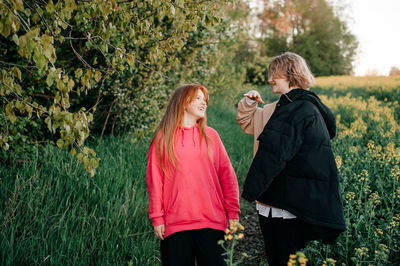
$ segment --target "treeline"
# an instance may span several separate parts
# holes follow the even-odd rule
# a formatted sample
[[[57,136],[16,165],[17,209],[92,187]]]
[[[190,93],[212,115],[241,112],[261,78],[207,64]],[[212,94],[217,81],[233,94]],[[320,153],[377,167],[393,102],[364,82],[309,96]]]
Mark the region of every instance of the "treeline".
[[[233,99],[244,86],[266,83],[268,61],[270,57],[288,50],[298,53],[305,57],[316,75],[350,74],[351,63],[357,43],[353,36],[346,30],[346,26],[326,0],[276,1],[264,1],[264,11],[257,15],[261,20],[259,27],[250,30],[254,16],[246,3],[239,1],[177,1],[120,1],[116,0],[104,1],[0,0],[0,135],[1,161],[6,162],[10,153],[19,153],[22,160],[28,155],[33,144],[50,142],[67,149],[81,161],[92,176],[99,162],[95,152],[84,144],[91,131],[101,135],[111,133],[131,133],[133,139],[138,139],[154,129],[171,92],[178,84],[199,82],[207,86],[212,94],[223,99]],[[254,31],[261,33],[254,37]]]

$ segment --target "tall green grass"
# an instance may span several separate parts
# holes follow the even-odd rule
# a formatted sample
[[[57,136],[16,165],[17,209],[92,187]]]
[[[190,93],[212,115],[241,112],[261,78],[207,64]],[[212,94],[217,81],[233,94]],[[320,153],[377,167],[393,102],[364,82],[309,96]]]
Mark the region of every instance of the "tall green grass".
[[[99,145],[91,145],[96,151],[101,159],[100,165],[94,178],[88,177],[80,164],[66,152],[49,145],[41,153],[37,148],[32,160],[19,161],[16,157],[10,166],[0,165],[0,265],[7,265],[94,265],[159,265],[159,243],[154,235],[148,215],[148,198],[145,178],[149,137],[134,145],[127,136],[114,137],[109,136]],[[252,157],[252,136],[242,133],[235,120],[236,111],[235,106],[220,106],[216,103],[208,109],[209,125],[216,129],[224,143],[241,184]]]
[[[0,200],[1,204],[0,235],[0,263],[4,265],[49,264],[53,265],[124,264],[131,262],[135,265],[154,265],[158,263],[157,242],[153,236],[147,213],[147,197],[145,187],[145,172],[148,142],[133,144],[126,138],[120,137],[108,137],[96,149],[102,160],[96,176],[92,179],[88,177],[78,162],[67,153],[51,146],[47,146],[44,152],[33,156],[33,160],[20,163],[16,161],[9,167],[2,165],[0,169]]]

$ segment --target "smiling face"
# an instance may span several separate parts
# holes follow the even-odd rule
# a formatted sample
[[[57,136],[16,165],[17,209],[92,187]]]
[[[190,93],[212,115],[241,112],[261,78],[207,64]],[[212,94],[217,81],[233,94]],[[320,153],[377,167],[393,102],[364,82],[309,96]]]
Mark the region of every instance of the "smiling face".
[[[196,121],[201,118],[205,117],[206,110],[207,106],[207,104],[204,93],[203,94],[202,90],[198,89],[195,97],[186,107],[184,111],[184,115],[188,118],[193,119]]]
[[[271,85],[272,89],[272,93],[283,94],[284,94],[290,91],[289,84],[289,80],[288,82],[287,78],[282,75],[274,75],[274,76],[269,78],[268,81]]]

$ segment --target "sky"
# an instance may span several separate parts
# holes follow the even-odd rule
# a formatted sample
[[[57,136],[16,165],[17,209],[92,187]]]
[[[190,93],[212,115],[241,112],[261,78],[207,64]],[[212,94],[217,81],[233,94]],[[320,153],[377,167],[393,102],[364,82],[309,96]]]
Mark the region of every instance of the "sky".
[[[388,75],[391,67],[394,66],[400,68],[400,0],[327,0],[335,5],[344,6],[344,19],[349,27],[350,31],[355,35],[359,42],[356,59],[353,63],[354,74],[358,76],[362,76],[369,72],[376,70],[379,75]],[[260,9],[260,0],[248,0],[250,7],[254,10]]]
[[[388,75],[391,66],[395,66],[400,68],[400,0],[348,0],[349,6],[348,14],[352,20],[348,24],[352,32],[357,38],[359,42],[358,56],[354,64],[354,70],[356,75],[364,75],[369,70],[376,69],[380,75]]]

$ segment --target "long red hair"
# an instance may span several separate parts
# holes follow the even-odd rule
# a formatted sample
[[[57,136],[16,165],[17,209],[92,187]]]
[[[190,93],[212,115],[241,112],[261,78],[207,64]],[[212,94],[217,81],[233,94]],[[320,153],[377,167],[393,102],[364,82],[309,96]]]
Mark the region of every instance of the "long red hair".
[[[176,156],[174,144],[175,144],[175,135],[178,127],[180,127],[183,121],[184,111],[188,104],[192,102],[196,98],[198,90],[201,90],[204,94],[207,105],[209,98],[208,91],[204,86],[197,84],[189,84],[178,87],[175,91],[170,100],[164,115],[151,141],[155,143],[156,153],[163,172],[167,176],[167,168],[169,171],[171,167],[176,169]],[[205,131],[207,124],[206,114],[205,116],[197,121],[200,133],[200,141],[204,138],[208,148],[208,138]]]

